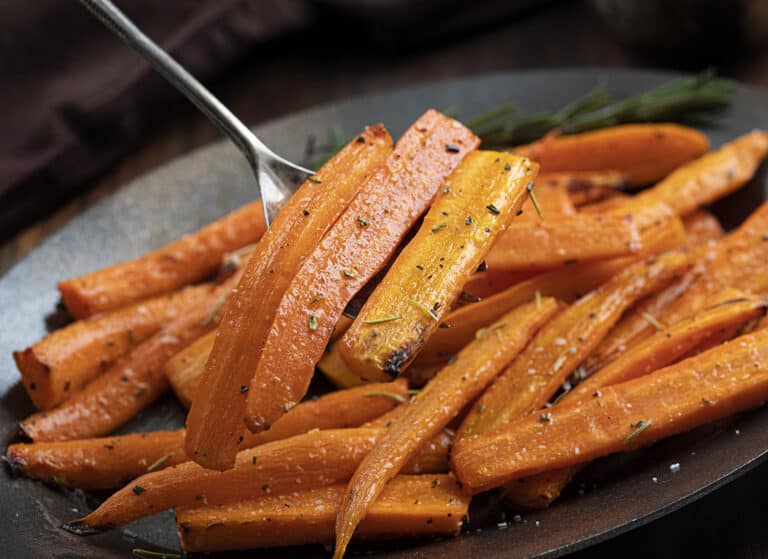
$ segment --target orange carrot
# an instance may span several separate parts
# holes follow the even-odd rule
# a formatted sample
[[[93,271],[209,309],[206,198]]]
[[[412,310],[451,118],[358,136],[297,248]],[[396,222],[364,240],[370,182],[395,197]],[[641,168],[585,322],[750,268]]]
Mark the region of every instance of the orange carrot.
[[[602,389],[599,395],[570,405],[555,406],[543,416],[532,415],[474,439],[468,439],[454,449],[452,460],[458,479],[473,493],[499,486],[519,478],[579,464],[608,454],[631,450],[732,414],[755,407],[768,399],[768,331],[763,330],[737,338],[699,355],[637,379]]]
[[[334,522],[345,489],[342,484],[325,487],[213,507],[209,506],[178,511],[177,522],[182,548],[188,552],[204,552],[333,542]],[[361,524],[357,536],[362,540],[385,540],[400,538],[458,534],[468,510],[469,499],[452,476],[444,475],[396,476],[371,508],[368,515]]]
[[[688,247],[694,247],[702,245],[708,242],[717,240],[723,236],[724,232],[717,218],[712,214],[702,209],[691,212],[683,218],[683,222],[686,232]]]
[[[673,124],[628,124],[577,134],[561,136],[551,135],[533,143],[515,148],[515,152],[539,162],[543,173],[570,171],[596,171],[615,170],[625,175],[630,185],[642,185],[656,182],[680,166],[705,153],[710,145],[706,137],[696,130]]]
[[[234,468],[221,472],[205,469],[191,461],[145,474],[118,491],[85,518],[70,525],[71,530],[85,533],[94,530],[116,527],[170,508],[193,507],[202,504],[217,505],[302,489],[308,489],[347,482],[362,459],[382,433],[382,429],[359,428],[315,431],[240,451]],[[444,447],[433,449],[426,445],[423,453],[438,452],[445,457]]]
[[[544,173],[540,175],[536,182],[538,190],[537,195],[550,190],[565,192],[568,196],[573,206],[579,207],[602,200],[620,192],[626,184],[626,178],[620,171],[601,171],[571,172],[565,173]],[[543,206],[541,211],[545,212]]]
[[[212,275],[218,269],[224,254],[257,241],[265,231],[264,213],[260,201],[256,201],[242,207],[228,215],[177,241],[137,258],[59,283],[58,287],[65,305],[70,314],[78,320],[95,314],[125,306],[160,294],[169,292]]]
[[[185,288],[178,292],[161,296],[81,321],[75,322],[50,334],[25,350],[13,352],[14,358],[22,377],[22,382],[38,410],[48,410],[64,401],[77,390],[106,370],[115,360],[160,330],[164,324],[172,320],[188,306],[208,296],[209,287],[204,285]]]
[[[761,162],[768,152],[768,132],[757,130],[738,138],[716,150],[706,154],[674,171],[664,180],[627,201],[625,207],[630,208],[653,201],[663,201],[679,215],[683,216],[732,192],[742,186],[751,179]]]
[[[542,216],[549,218],[555,215],[559,216],[564,215],[573,215],[577,213],[569,195],[566,182],[558,178],[552,178],[552,175],[536,177],[534,195],[536,197]],[[538,213],[530,197],[527,197],[522,204],[518,221],[541,221]]]
[[[162,367],[170,357],[200,336],[215,327],[220,315],[221,303],[236,282],[238,276],[233,276],[221,284],[208,286],[208,295],[179,312],[178,316],[161,330],[137,346],[132,351],[116,361],[109,369],[54,409],[37,413],[22,421],[20,426],[24,433],[36,442],[68,440],[106,435],[126,422],[167,390],[168,384]]]
[[[256,248],[246,267],[236,291],[225,306],[222,324],[218,331],[200,383],[200,397],[194,398],[187,420],[186,450],[188,455],[206,467],[221,469],[232,467],[242,427],[247,389],[281,297],[307,256],[358,193],[365,180],[379,169],[390,152],[391,138],[384,128],[379,125],[367,129],[338,153],[310,180],[305,181],[284,206]]]
[[[442,191],[427,213],[417,233],[397,257],[388,272],[367,300],[350,328],[338,343],[339,352],[349,367],[365,380],[383,380],[398,376],[408,365],[429,337],[433,334],[450,305],[458,296],[462,287],[482,262],[494,243],[510,225],[527,194],[526,188],[536,176],[537,167],[524,159],[500,152],[478,151],[468,155],[443,185]],[[382,322],[381,317],[395,317],[391,320]]]
[[[527,272],[546,270],[583,261],[591,261],[631,255],[639,252],[642,247],[640,235],[636,226],[631,217],[614,215],[576,215],[570,216],[557,216],[536,222],[514,222],[499,238],[486,258],[489,268],[493,270],[523,271]]]
[[[65,487],[92,490],[114,489],[145,473],[187,461],[183,448],[184,431],[158,431],[94,439],[9,445],[6,458],[12,470],[29,478],[50,481]]]
[[[431,109],[417,120],[401,138],[382,169],[365,184],[358,195],[312,253],[306,259],[283,296],[250,384],[246,409],[246,423],[252,431],[262,430],[304,396],[318,361],[345,306],[370,278],[386,264],[410,228],[428,207],[443,182],[480,141],[467,128]]]
[[[584,296],[545,326],[524,350],[477,401],[464,420],[457,434],[459,440],[485,432],[544,405],[579,364],[592,350],[621,315],[624,310],[640,297],[668,282],[688,264],[686,254],[673,252],[664,254],[629,267],[599,288]]]
[[[438,373],[407,407],[405,415],[386,431],[356,470],[345,491],[340,511],[336,521],[336,558],[342,556],[355,530],[388,483],[426,441],[438,434],[465,406],[476,398],[502,369],[520,352],[534,333],[558,311],[558,304],[553,298],[546,298],[537,303],[529,303],[504,315],[499,323],[478,332],[477,338],[459,353],[456,360]]]

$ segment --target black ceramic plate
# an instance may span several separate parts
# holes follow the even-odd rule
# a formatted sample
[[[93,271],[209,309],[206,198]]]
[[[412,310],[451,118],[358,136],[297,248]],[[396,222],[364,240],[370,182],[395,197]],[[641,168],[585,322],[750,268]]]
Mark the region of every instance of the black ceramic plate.
[[[471,530],[461,537],[437,542],[403,543],[371,548],[383,557],[553,557],[613,536],[677,509],[750,469],[768,455],[765,434],[768,430],[768,407],[672,439],[640,452],[601,460],[589,467],[571,490],[550,510],[526,516],[524,524],[511,521],[506,529],[497,529],[498,508],[486,501],[474,506]],[[15,422],[34,410],[20,385],[10,352],[38,339],[46,333],[46,316],[54,310],[57,300],[55,281],[135,256],[191,231],[249,200],[255,194],[247,166],[233,146],[223,143],[204,148],[173,162],[121,189],[116,195],[79,216],[45,242],[0,280],[0,307],[5,312],[0,327],[0,428],[6,441],[15,434]],[[258,134],[279,153],[300,161],[309,134],[323,139],[334,125],[350,135],[367,124],[382,121],[395,136],[427,108],[459,107],[461,116],[471,117],[500,102],[513,100],[529,111],[554,110],[601,82],[618,96],[644,90],[674,76],[666,74],[609,70],[551,71],[483,76],[425,85],[355,99],[306,111],[259,127]],[[2,555],[22,559],[38,559],[54,557],[127,558],[132,548],[179,549],[171,513],[143,520],[125,529],[82,539],[58,529],[61,523],[83,515],[91,498],[26,480],[13,480],[6,471],[0,475],[0,548]],[[733,108],[723,116],[718,127],[706,130],[715,146],[757,126],[768,126],[765,92],[740,87]],[[766,182],[762,172],[751,184],[714,208],[727,227],[737,223],[763,200]],[[180,406],[170,397],[142,413],[125,431],[178,427],[184,418]],[[247,554],[251,557],[296,556],[298,549]],[[302,556],[328,556],[320,546],[301,548]],[[680,463],[679,472],[669,470],[672,463]]]

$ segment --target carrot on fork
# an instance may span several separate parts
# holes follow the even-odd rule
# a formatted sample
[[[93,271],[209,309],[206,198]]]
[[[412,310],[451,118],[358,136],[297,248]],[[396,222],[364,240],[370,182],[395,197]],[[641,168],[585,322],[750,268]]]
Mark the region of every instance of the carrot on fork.
[[[38,410],[48,410],[61,403],[90,381],[106,370],[115,360],[158,331],[192,303],[206,299],[210,290],[208,285],[186,287],[180,291],[160,296],[74,323],[54,332],[22,351],[15,351],[13,355],[28,394]]]
[[[581,298],[541,329],[526,348],[507,368],[475,403],[457,432],[457,444],[517,418],[544,405],[579,364],[592,350],[621,315],[623,311],[639,298],[674,278],[688,263],[687,255],[679,252],[671,252],[634,264],[612,278],[605,284]]]
[[[531,302],[508,313],[497,323],[477,333],[477,338],[459,353],[455,362],[448,365],[435,376],[407,407],[403,417],[394,423],[377,442],[358,467],[347,486],[336,522],[336,544],[335,557],[342,557],[353,534],[387,484],[426,441],[438,434],[465,406],[476,398],[502,369],[520,352],[536,331],[558,311],[558,304],[553,298],[544,298],[537,302]]]
[[[460,123],[430,109],[406,131],[383,167],[364,184],[357,196],[299,268],[274,312],[274,317],[247,394],[245,422],[254,433],[264,429],[304,396],[315,368],[347,303],[388,261],[408,231],[429,206],[445,179],[478,144],[480,140]]]
[[[391,138],[381,124],[367,129],[349,143],[314,176],[304,182],[288,201],[258,244],[244,271],[241,281],[224,307],[222,325],[218,330],[200,382],[199,396],[193,400],[187,419],[186,450],[192,459],[207,467],[221,470],[232,467],[242,429],[246,393],[281,298],[302,263],[327,231],[357,195],[366,178],[377,172],[391,151]]]
[[[697,130],[674,124],[627,124],[571,135],[551,134],[531,144],[516,147],[513,151],[541,163],[541,173],[580,171],[617,171],[624,175],[629,185],[634,186],[649,184],[659,180],[680,166],[705,153],[710,146],[706,136]]]
[[[362,378],[380,380],[398,376],[408,365],[435,330],[468,279],[481,263],[493,244],[511,224],[525,197],[527,187],[536,176],[538,167],[524,159],[500,152],[478,151],[468,155],[443,185],[442,190],[427,213],[418,232],[396,259],[387,274],[368,299],[350,328],[337,344],[342,357],[349,367]]]
[[[95,314],[125,306],[164,293],[169,292],[212,275],[218,269],[223,256],[227,253],[257,241],[265,231],[264,212],[260,200],[245,205],[226,216],[177,241],[137,258],[59,283],[58,287],[67,310],[76,319],[86,318]]]
[[[34,414],[20,423],[21,431],[35,442],[69,440],[106,435],[129,420],[167,390],[168,382],[163,371],[163,366],[170,357],[202,335],[215,327],[220,317],[221,304],[237,281],[238,275],[234,275],[218,285],[209,285],[205,297],[192,303],[179,311],[178,315],[169,324],[119,359],[107,370],[55,408]]]
[[[67,526],[72,531],[83,534],[115,527],[173,508],[223,504],[284,492],[343,483],[348,480],[361,460],[384,431],[376,428],[357,428],[314,431],[240,451],[237,455],[235,467],[222,472],[206,469],[191,461],[144,474],[113,494],[96,509],[84,518]],[[414,463],[444,463],[448,450],[442,445],[426,444],[420,456],[414,457]],[[441,460],[425,455],[438,454]]]
[[[475,493],[503,485],[520,478],[576,465],[609,454],[631,450],[732,414],[756,407],[768,399],[768,331],[760,330],[754,333],[742,336],[698,355],[645,376],[603,389],[593,397],[553,408],[540,416],[531,415],[474,439],[468,439],[453,451],[452,462],[458,478],[470,492]]]
[[[188,552],[203,552],[289,546],[316,543],[332,543],[334,536],[334,521],[345,490],[345,485],[334,485],[326,487],[265,497],[217,506],[205,506],[177,511],[177,524],[182,548]],[[356,536],[361,540],[387,540],[393,538],[418,538],[432,536],[458,534],[468,511],[469,499],[452,476],[440,475],[398,476],[392,479],[361,524]]]

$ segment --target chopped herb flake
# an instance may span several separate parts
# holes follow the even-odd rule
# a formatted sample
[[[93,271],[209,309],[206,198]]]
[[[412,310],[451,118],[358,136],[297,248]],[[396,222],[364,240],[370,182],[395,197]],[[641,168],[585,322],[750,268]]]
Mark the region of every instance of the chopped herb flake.
[[[367,227],[369,225],[369,221],[364,218],[363,217],[358,215],[356,219],[358,224],[361,228]]]
[[[367,320],[363,321],[363,324],[367,325],[371,325],[385,323],[399,320],[402,317],[398,316],[388,316],[390,317],[385,317]]]
[[[312,314],[309,318],[308,322],[308,326],[310,330],[314,330],[313,331],[318,329],[318,322],[317,318],[313,315]]]
[[[398,394],[390,392],[382,391],[377,391],[373,392],[363,393],[363,397],[384,397],[389,398],[393,400],[399,404],[405,403],[406,399],[402,396]]]
[[[447,223],[443,222],[441,222],[432,227],[431,229],[432,233],[437,232],[446,227],[447,227]]]
[[[540,219],[543,219],[543,215],[534,191],[535,182],[530,182],[527,187],[528,195]]]
[[[498,215],[501,213],[499,209],[493,204],[488,204],[486,207],[490,212],[496,215]]]
[[[421,310],[425,314],[433,320],[438,321],[439,318],[436,312],[431,308],[424,304],[419,302],[412,299],[407,299],[408,303],[412,305]]]
[[[650,420],[640,420],[635,424],[631,424],[630,427],[635,428],[633,432],[624,439],[624,444],[630,443],[629,442],[643,432],[646,429],[653,424],[653,421],[649,419]]]

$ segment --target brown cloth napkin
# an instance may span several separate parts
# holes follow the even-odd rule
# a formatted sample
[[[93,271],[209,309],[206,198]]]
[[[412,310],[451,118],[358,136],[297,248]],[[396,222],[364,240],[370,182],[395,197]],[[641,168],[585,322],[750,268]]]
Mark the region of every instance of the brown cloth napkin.
[[[0,114],[4,127],[0,139],[0,240],[7,238],[88,186],[89,180],[102,173],[147,139],[152,123],[165,114],[170,103],[179,103],[177,94],[140,57],[111,34],[75,0],[6,0],[0,4],[0,70]],[[338,17],[367,27],[365,35],[382,46],[402,48],[416,37],[423,39],[441,32],[452,33],[495,20],[536,0],[315,0],[115,0],[117,5],[150,36],[201,80],[211,79],[239,57],[267,42],[309,30],[320,19],[337,21]],[[416,27],[424,32],[416,34],[404,31]]]

